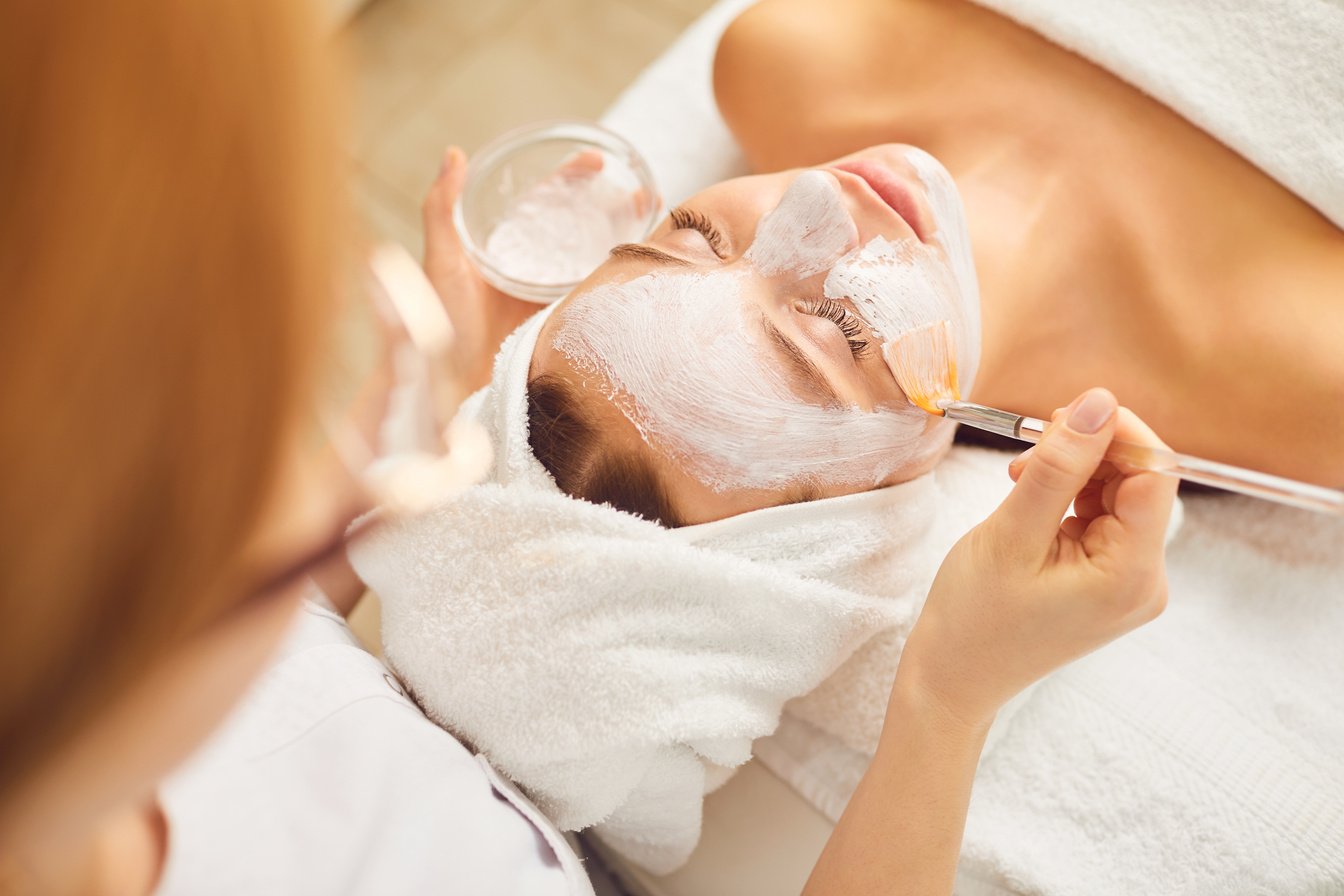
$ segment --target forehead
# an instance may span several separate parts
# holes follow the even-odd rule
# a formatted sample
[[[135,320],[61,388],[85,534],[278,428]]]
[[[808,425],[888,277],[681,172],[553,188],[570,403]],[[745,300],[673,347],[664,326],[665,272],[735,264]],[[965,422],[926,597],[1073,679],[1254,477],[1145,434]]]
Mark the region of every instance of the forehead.
[[[635,302],[656,302],[660,296],[672,293],[672,304],[678,304],[674,296],[696,285],[713,288],[713,274],[664,271],[639,275],[640,264],[616,264],[617,274],[598,278],[570,294],[545,322],[533,352],[528,379],[543,375],[557,376],[569,382],[582,397],[582,412],[599,426],[604,447],[642,459],[656,473],[681,520],[694,524],[749,511],[779,501],[779,496],[766,491],[738,488],[727,492],[709,487],[694,475],[687,464],[669,460],[667,451],[676,447],[664,441],[667,433],[651,431],[634,421],[645,418],[634,409],[632,395],[600,366],[586,365],[569,357],[557,342],[564,343],[565,312],[580,304],[591,303],[591,310],[600,315],[603,304],[612,300],[611,284],[638,280],[633,289],[649,291],[631,296]],[[700,364],[679,352],[676,358],[649,358],[654,367],[670,361],[693,377]],[[694,330],[696,321],[688,315],[672,313],[658,319],[671,329]],[[739,304],[730,296],[722,296],[725,310],[735,312]],[[741,358],[743,352],[722,347],[729,356]],[[666,369],[658,381],[667,382],[672,372]],[[700,298],[709,299],[709,292],[701,291]]]
[[[655,261],[636,258],[613,258],[606,261],[560,302],[543,326],[534,349],[529,377],[545,373],[580,374],[557,344],[566,329],[581,328],[602,317],[606,309],[614,314],[619,311],[623,320],[639,317],[649,327],[713,326],[700,315],[692,316],[685,313],[688,308],[721,308],[726,312],[739,310],[738,296],[742,287],[741,278],[728,268],[706,269],[670,267]],[[592,376],[578,376],[575,385],[585,385],[579,380],[588,379],[587,387],[594,385]]]
[[[680,203],[680,207],[689,207],[704,211],[714,211],[758,218],[773,208],[791,181],[798,174],[797,170],[789,170],[770,174],[750,175],[724,180],[698,191]],[[668,224],[665,218],[662,228]]]
[[[556,346],[556,338],[564,324],[567,313],[577,305],[591,302],[594,291],[609,284],[629,281],[646,274],[656,266],[653,261],[609,258],[600,265],[583,281],[561,300],[545,322],[536,342],[529,371],[529,379],[545,374],[560,374],[572,379],[577,386],[580,381],[572,366]]]

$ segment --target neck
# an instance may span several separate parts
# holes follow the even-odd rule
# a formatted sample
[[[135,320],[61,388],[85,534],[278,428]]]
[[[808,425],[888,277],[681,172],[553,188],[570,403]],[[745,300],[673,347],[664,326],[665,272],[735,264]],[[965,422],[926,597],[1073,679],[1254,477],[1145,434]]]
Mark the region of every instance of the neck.
[[[961,5],[919,5],[922,15],[956,16],[958,38],[906,61],[929,87],[904,91],[891,118],[902,122],[902,138],[928,149],[952,171],[966,204],[982,291],[986,345],[1032,345],[1043,323],[1069,302],[1105,309],[1094,323],[1144,328],[1154,339],[1178,341],[1186,351],[1210,350],[1226,338],[1209,319],[1207,296],[1224,302],[1260,300],[1262,290],[1282,290],[1285,269],[1341,271],[1340,233],[1329,222],[1248,162],[1159,103],[1084,60],[995,15]]]
[[[166,855],[168,830],[166,820],[157,803],[115,813],[91,832],[37,841],[5,840],[4,858],[0,862],[0,892],[20,894],[32,893],[50,896],[147,896],[156,886]]]

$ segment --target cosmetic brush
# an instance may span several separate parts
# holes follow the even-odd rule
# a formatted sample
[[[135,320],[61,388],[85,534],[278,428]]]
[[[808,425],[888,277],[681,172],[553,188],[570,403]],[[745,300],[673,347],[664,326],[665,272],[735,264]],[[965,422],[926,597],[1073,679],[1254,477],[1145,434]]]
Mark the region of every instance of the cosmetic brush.
[[[910,402],[928,413],[954,420],[986,431],[1033,443],[1040,440],[1049,422],[961,400],[958,387],[955,351],[946,320],[912,329],[884,347],[884,358]],[[1167,450],[1114,440],[1105,456],[1109,461],[1267,500],[1332,515],[1344,516],[1344,492]]]

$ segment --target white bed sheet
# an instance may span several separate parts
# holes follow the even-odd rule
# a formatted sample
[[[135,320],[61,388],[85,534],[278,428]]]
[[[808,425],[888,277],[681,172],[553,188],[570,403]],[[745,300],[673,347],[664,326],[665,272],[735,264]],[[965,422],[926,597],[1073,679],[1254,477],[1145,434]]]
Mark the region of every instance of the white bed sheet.
[[[702,188],[728,178],[748,173],[747,164],[717,110],[712,93],[712,61],[720,35],[740,12],[753,4],[756,0],[721,0],[696,21],[619,96],[603,118],[603,123],[629,139],[648,161],[669,209]]]

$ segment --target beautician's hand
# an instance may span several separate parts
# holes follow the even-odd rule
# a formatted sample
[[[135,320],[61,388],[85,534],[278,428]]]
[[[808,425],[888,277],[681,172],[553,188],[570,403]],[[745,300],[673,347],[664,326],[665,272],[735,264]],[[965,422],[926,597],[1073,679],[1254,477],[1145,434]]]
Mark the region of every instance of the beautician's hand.
[[[809,879],[805,896],[951,894],[976,766],[993,716],[1008,699],[1051,671],[1155,617],[1165,607],[1164,537],[1178,480],[1148,472],[1118,470],[1102,458],[1113,437],[1160,447],[1160,440],[1106,390],[1093,389],[1056,414],[1042,441],[1009,468],[1017,485],[997,511],[958,542],[943,563],[902,655],[876,755],[850,800]],[[1077,515],[1060,523],[1071,501]]]
[[[1153,432],[1104,389],[1092,389],[1055,415],[1042,440],[1009,467],[1016,486],[1000,507],[955,546],[941,566],[925,607],[906,645],[898,678],[932,696],[955,716],[975,725],[986,724],[1008,699],[1048,673],[1156,617],[1166,605],[1164,539],[1178,480],[1147,471],[1122,472],[1102,457],[1113,437],[1141,444],[1162,446]],[[1071,501],[1076,514],[1060,522]]]
[[[462,188],[466,176],[467,160],[462,150],[454,146],[445,151],[441,169],[422,206],[425,241],[425,271],[444,303],[455,328],[454,358],[464,395],[473,392],[488,383],[493,357],[506,336],[539,309],[538,305],[509,296],[485,282],[468,260],[452,221],[453,206]]]

